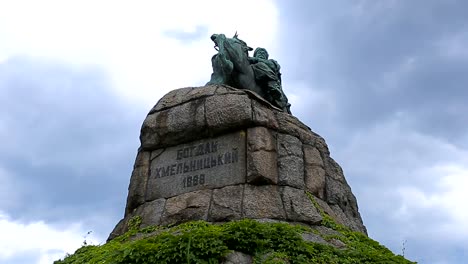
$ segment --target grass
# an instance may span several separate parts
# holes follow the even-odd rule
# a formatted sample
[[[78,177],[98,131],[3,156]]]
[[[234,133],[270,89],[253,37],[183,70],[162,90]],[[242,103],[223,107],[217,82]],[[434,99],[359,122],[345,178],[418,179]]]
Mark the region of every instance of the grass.
[[[230,252],[237,251],[254,256],[254,263],[276,264],[281,263],[322,263],[327,264],[340,263],[413,263],[392,252],[377,242],[360,233],[351,231],[345,227],[338,225],[328,218],[323,223],[334,227],[341,235],[323,237],[327,239],[338,239],[346,244],[346,248],[340,250],[331,246],[304,241],[300,235],[305,232],[314,232],[311,229],[286,223],[261,223],[254,220],[247,219],[220,224],[212,224],[202,221],[194,221],[171,227],[154,226],[143,229],[138,228],[141,221],[139,217],[135,217],[129,224],[129,232],[103,245],[86,245],[80,248],[72,255],[68,255],[62,260],[55,261],[54,264],[107,264],[130,264],[169,263],[173,264],[182,263],[221,263]]]

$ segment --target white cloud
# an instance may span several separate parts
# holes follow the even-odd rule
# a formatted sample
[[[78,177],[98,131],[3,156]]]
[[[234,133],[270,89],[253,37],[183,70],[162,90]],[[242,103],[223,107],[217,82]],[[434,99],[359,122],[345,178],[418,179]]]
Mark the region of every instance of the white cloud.
[[[428,175],[432,174],[436,175],[434,184],[434,190],[429,191],[418,188],[418,186],[403,186],[398,188],[397,191],[401,199],[402,203],[395,216],[400,219],[406,222],[410,222],[414,221],[414,212],[422,211],[431,212],[440,211],[447,220],[443,223],[433,223],[431,229],[425,231],[426,234],[434,234],[441,235],[440,239],[464,241],[463,242],[468,245],[468,226],[465,224],[468,223],[468,207],[464,204],[468,199],[468,192],[465,191],[468,184],[468,167],[465,167],[461,164],[448,164],[446,165],[429,167],[424,169],[419,173]]]
[[[415,180],[427,181],[429,176],[437,177],[433,174],[427,175],[422,175],[423,179],[417,178],[418,175],[410,173],[425,166],[441,166],[453,163],[460,163],[465,162],[468,158],[468,152],[442,139],[416,131],[411,129],[411,121],[405,112],[397,112],[394,116],[373,125],[355,133],[352,137],[348,139],[348,144],[341,149],[341,160],[347,164],[347,167],[353,168],[353,173],[366,175],[375,173],[392,171],[395,176],[391,178],[395,180],[406,178],[410,181]]]
[[[448,256],[458,250],[467,250],[468,240],[468,211],[465,203],[468,199],[466,188],[468,184],[468,151],[439,138],[412,130],[405,117],[405,113],[396,113],[393,119],[385,120],[349,138],[349,143],[331,155],[336,155],[338,161],[343,167],[346,176],[358,200],[361,214],[371,236],[397,253],[401,253],[402,241],[407,240],[407,256],[416,261],[434,263],[436,258],[441,259]],[[423,250],[431,250],[430,254],[423,254]]]
[[[61,60],[71,63],[100,65],[111,75],[115,85],[124,96],[152,104],[167,91],[176,88],[203,84],[209,80],[211,69],[210,59],[215,52],[208,34],[217,33],[233,34],[237,29],[240,37],[244,39],[252,46],[264,46],[272,49],[276,48],[274,40],[276,32],[278,11],[273,3],[267,0],[255,1],[242,0],[233,2],[212,0],[192,1],[139,1],[135,2],[121,1],[61,1],[57,0],[35,1],[4,1],[0,2],[0,60],[17,55],[37,56]],[[171,31],[193,32],[199,26],[205,27],[209,33],[201,39],[186,43],[168,37],[164,32]]]
[[[316,125],[317,121],[327,122],[331,122],[337,113],[337,105],[336,96],[333,90],[329,89],[318,89],[314,84],[297,81],[287,81],[282,85],[288,89],[284,89],[289,102],[291,105],[291,111],[300,118],[303,116],[303,122],[311,120],[312,124]],[[320,116],[315,114],[320,112]]]
[[[37,255],[37,264],[49,263],[62,257],[67,253],[73,253],[77,248],[81,246],[85,238],[86,232],[79,223],[70,224],[68,228],[61,230],[42,221],[27,223],[23,223],[12,220],[4,213],[0,211],[0,232],[2,235],[0,242],[0,262],[5,263],[25,254],[32,254]],[[86,237],[88,243],[96,244],[98,241],[90,237]]]

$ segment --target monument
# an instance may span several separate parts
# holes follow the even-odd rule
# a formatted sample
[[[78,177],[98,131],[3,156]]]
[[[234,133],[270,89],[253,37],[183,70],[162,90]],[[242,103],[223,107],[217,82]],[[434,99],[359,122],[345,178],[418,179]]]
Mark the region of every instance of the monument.
[[[356,199],[343,174],[343,170],[331,157],[325,140],[291,114],[288,101],[283,91],[279,63],[270,58],[265,48],[256,48],[253,57],[249,56],[250,47],[235,34],[233,38],[227,38],[222,34],[215,34],[211,37],[218,52],[212,58],[213,73],[210,80],[205,86],[176,89],[163,96],[149,112],[141,127],[140,142],[130,181],[124,217],[115,227],[105,244],[94,245],[83,242],[82,247],[54,264],[106,263],[125,264],[160,263],[219,263],[223,264],[286,263],[414,263],[398,255],[368,237],[359,212]]]
[[[176,224],[193,220],[203,220],[211,222],[223,222],[247,218],[263,221],[283,221],[313,226],[322,224],[323,216],[320,211],[324,212],[338,223],[365,234],[366,230],[359,213],[356,199],[346,181],[341,168],[331,157],[325,140],[291,114],[288,101],[282,89],[280,65],[269,57],[268,52],[262,48],[256,48],[253,58],[247,53],[253,50],[236,35],[231,39],[222,34],[215,34],[211,36],[218,53],[212,57],[213,73],[209,82],[204,87],[191,87],[174,90],[163,96],[150,111],[143,123],[140,136],[141,145],[138,150],[130,182],[124,218],[120,221],[110,235],[109,240],[127,232],[129,219],[140,215],[142,226]]]

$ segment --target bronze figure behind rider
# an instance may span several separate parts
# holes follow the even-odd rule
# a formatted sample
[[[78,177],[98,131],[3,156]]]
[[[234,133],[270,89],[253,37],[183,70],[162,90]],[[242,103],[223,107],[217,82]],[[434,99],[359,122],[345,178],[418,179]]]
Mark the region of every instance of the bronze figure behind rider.
[[[285,95],[282,90],[280,66],[276,60],[269,59],[269,55],[266,49],[259,47],[255,49],[253,57],[248,57],[254,72],[256,82],[266,91],[267,95],[272,98],[268,98],[269,101],[274,101],[273,104],[290,113],[290,105]]]

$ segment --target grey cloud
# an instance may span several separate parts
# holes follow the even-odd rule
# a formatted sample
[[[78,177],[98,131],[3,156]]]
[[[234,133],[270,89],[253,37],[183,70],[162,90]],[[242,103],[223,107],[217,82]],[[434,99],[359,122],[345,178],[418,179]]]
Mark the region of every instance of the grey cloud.
[[[454,142],[465,134],[466,128],[459,125],[466,120],[464,101],[468,96],[468,91],[464,86],[468,81],[468,75],[464,74],[468,65],[468,58],[446,57],[439,44],[446,39],[464,32],[468,32],[468,18],[462,10],[468,9],[468,3],[461,1],[343,1],[334,4],[324,1],[293,1],[280,6],[281,22],[280,37],[282,46],[289,48],[281,62],[289,69],[290,80],[304,79],[313,85],[315,89],[331,89],[336,90],[338,105],[343,109],[337,121],[349,127],[364,127],[368,124],[390,116],[396,111],[410,112],[414,113],[415,127],[427,133],[434,133]],[[393,74],[396,80],[394,87],[388,87],[388,76]],[[407,61],[414,61],[409,72],[402,72]],[[457,105],[458,109],[447,109],[449,105]],[[301,58],[301,61],[293,60],[288,58]]]
[[[57,63],[25,58],[14,58],[0,65],[0,129],[0,140],[2,144],[0,151],[0,165],[9,175],[8,179],[16,189],[8,190],[17,197],[8,204],[1,204],[11,217],[25,222],[39,220],[65,225],[73,221],[85,221],[93,231],[107,232],[123,213],[127,185],[138,144],[139,127],[148,109],[133,107],[127,104],[110,91],[105,74],[97,69],[79,68]]]

